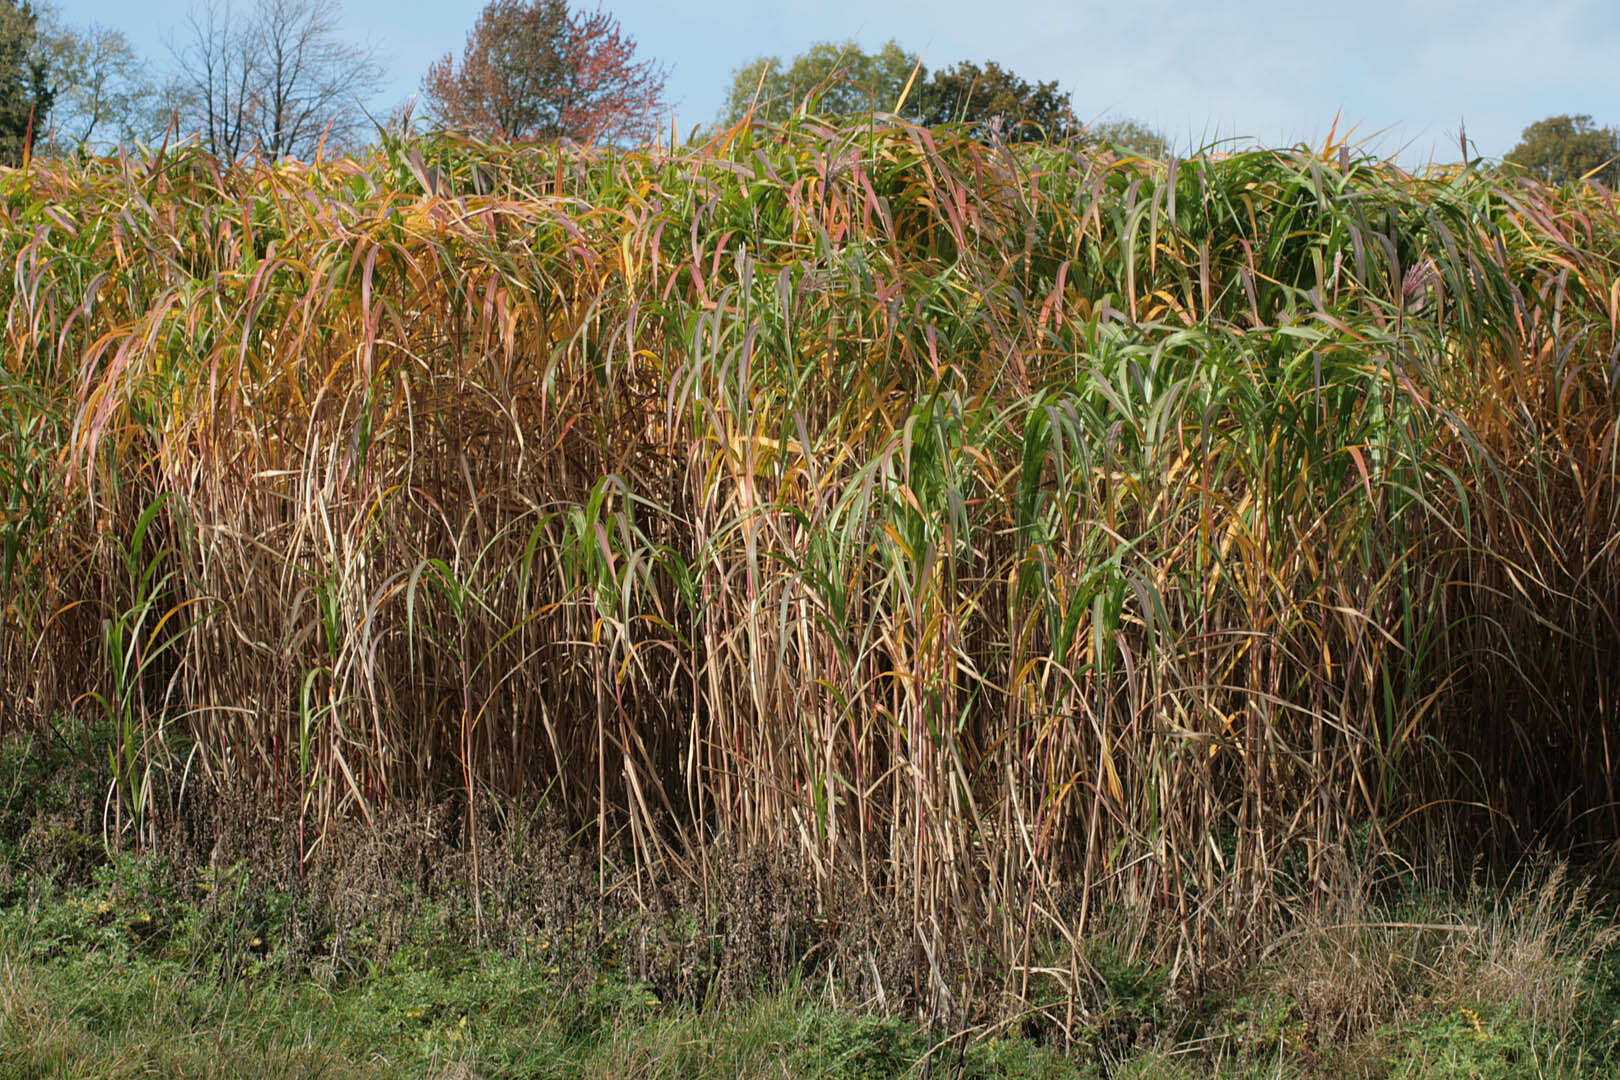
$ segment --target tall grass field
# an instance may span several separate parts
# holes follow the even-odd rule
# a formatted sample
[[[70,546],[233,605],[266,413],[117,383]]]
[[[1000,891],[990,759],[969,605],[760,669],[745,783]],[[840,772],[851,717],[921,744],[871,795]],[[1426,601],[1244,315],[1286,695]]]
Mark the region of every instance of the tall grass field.
[[[1042,1013],[1073,1025],[1101,976],[1089,940],[1109,926],[1175,984],[1198,985],[1408,857],[1469,872],[1547,849],[1600,868],[1620,854],[1620,203],[1598,186],[1544,188],[1477,164],[1406,171],[1342,145],[1146,161],[1091,147],[986,143],[961,130],[798,118],[782,126],[743,124],[700,146],[646,151],[486,145],[444,137],[391,141],[362,159],[229,166],[189,147],[118,159],[39,160],[0,176],[0,299],[7,321],[0,404],[0,728],[50,744],[89,724],[107,788],[95,793],[97,839],[116,849],[159,849],[227,799],[262,808],[243,828],[275,833],[302,868],[344,837],[419,807],[461,857],[479,931],[514,834],[543,819],[581,863],[593,897],[649,910],[677,902],[704,919],[746,870],[793,883],[789,966],[854,980],[888,1007],[930,1017]]]

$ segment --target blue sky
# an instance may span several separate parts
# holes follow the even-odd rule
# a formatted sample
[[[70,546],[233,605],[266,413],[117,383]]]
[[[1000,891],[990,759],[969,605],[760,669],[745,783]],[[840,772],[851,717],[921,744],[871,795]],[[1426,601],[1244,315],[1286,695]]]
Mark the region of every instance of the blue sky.
[[[1459,119],[1478,152],[1495,157],[1510,149],[1524,126],[1549,114],[1590,112],[1600,124],[1620,126],[1620,2],[1610,0],[1370,0],[1309,4],[1294,0],[1137,0],[1132,4],[1060,3],[1049,0],[867,0],[698,1],[615,0],[607,5],[646,54],[671,67],[668,91],[681,131],[713,121],[732,70],[758,55],[793,56],[814,41],[853,38],[870,49],[893,37],[933,68],[965,59],[996,60],[1029,79],[1054,79],[1070,92],[1081,119],[1133,117],[1158,127],[1183,149],[1223,137],[1245,137],[1272,144],[1322,139],[1336,116],[1373,139],[1372,148],[1410,160],[1456,158]],[[429,62],[448,51],[459,51],[482,0],[346,0],[342,16],[348,37],[374,42],[391,75],[377,107],[384,112],[410,96]],[[58,0],[67,22],[99,22],[126,32],[138,49],[163,62],[167,32],[182,22],[191,0]]]

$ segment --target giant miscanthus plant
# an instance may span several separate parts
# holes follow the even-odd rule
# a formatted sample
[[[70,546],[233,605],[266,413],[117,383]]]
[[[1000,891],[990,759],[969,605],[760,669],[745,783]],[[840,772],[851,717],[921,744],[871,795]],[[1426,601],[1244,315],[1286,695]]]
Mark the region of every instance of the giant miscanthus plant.
[[[1120,911],[1176,928],[1156,940],[1179,977],[1259,945],[1287,906],[1309,906],[1401,844],[1506,851],[1536,834],[1594,848],[1620,835],[1604,760],[1616,717],[1615,281],[1620,222],[1606,192],[1504,186],[1474,169],[1410,174],[1336,147],[1154,163],[1081,147],[985,144],[960,131],[805,119],[741,127],[691,151],[626,153],[429,139],[307,169],[229,168],[195,149],[144,161],[41,166],[6,179],[7,330],[4,668],[17,723],[46,724],[63,708],[104,712],[115,735],[118,822],[132,838],[181,781],[257,789],[291,802],[305,851],[340,814],[365,818],[390,801],[458,792],[462,806],[543,799],[589,840],[610,889],[715,873],[714,846],[790,852],[813,874],[831,928],[853,896],[906,916],[925,960],[907,994],[939,1005],[1004,989],[1023,1002],[1080,1001],[1088,984],[1084,933]]]

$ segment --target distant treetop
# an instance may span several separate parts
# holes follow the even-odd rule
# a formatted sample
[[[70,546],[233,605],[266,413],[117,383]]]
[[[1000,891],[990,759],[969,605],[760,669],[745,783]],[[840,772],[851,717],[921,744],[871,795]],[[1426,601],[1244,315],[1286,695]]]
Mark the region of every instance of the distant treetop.
[[[920,121],[927,124],[965,123],[979,130],[998,123],[1000,132],[1013,141],[1057,141],[1069,134],[1074,125],[1070,93],[1060,90],[1056,81],[1031,83],[992,60],[982,65],[967,60],[934,72],[919,94]]]
[[[169,44],[175,67],[169,102],[183,134],[197,134],[210,152],[231,160],[255,151],[272,159],[291,157],[308,160],[323,146],[328,150],[362,142],[371,125],[360,102],[375,93],[383,80],[383,65],[374,47],[349,44],[340,31],[341,8],[338,0],[259,0],[233,8],[228,0],[201,0],[190,10],[182,36]]]
[[[1170,153],[1169,142],[1162,133],[1138,121],[1127,118],[1094,123],[1087,126],[1082,137],[1087,141],[1130,153],[1142,158],[1163,159]]]
[[[816,43],[786,64],[775,56],[759,57],[734,72],[718,121],[728,127],[752,111],[757,119],[780,122],[807,102],[815,114],[832,115],[891,112],[924,125],[964,124],[981,139],[995,133],[1014,142],[1083,140],[1149,157],[1163,157],[1169,150],[1164,136],[1139,122],[1127,119],[1082,126],[1074,116],[1070,94],[1053,81],[1031,81],[993,61],[963,61],[929,73],[916,56],[892,40],[875,52],[867,53],[854,41]]]
[[[492,0],[483,10],[469,34],[459,64],[450,53],[431,66],[421,85],[431,114],[450,126],[511,139],[641,140],[658,131],[666,70],[654,61],[636,58],[636,43],[606,10],[571,12],[565,0]]]
[[[1523,129],[1520,142],[1504,157],[1506,162],[1520,167],[1547,183],[1575,182],[1588,174],[1612,188],[1620,184],[1620,134],[1613,127],[1598,127],[1589,114],[1550,116]]]
[[[0,0],[0,164],[15,165],[21,163],[28,140],[45,129],[54,98],[42,45],[36,12],[31,4],[14,0]]]
[[[820,41],[785,66],[777,56],[759,57],[735,71],[719,118],[723,126],[735,123],[753,108],[756,118],[781,121],[792,114],[806,99],[816,95],[813,111],[831,115],[893,111],[919,62],[917,54],[906,52],[893,39],[874,53],[866,53],[853,40],[840,43]]]

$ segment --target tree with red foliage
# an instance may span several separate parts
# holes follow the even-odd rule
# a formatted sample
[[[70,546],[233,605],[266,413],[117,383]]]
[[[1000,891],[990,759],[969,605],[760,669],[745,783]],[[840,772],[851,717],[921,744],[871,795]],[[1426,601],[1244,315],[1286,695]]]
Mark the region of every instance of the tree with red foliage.
[[[668,72],[654,61],[635,59],[635,40],[623,33],[617,20],[605,11],[570,13],[566,0],[493,0],[483,10],[468,37],[459,66],[449,53],[430,67],[422,86],[429,110],[445,125],[516,140],[536,140],[566,137],[581,141],[642,140],[659,130],[657,114]]]

